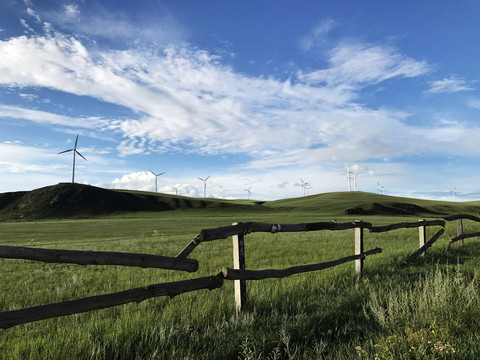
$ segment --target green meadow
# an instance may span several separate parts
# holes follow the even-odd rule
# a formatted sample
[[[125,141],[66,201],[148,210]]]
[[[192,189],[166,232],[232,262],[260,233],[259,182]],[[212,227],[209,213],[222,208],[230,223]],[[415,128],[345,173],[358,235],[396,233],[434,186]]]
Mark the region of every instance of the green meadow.
[[[30,323],[0,331],[0,359],[365,359],[472,359],[480,357],[480,247],[479,238],[466,239],[463,248],[455,244],[447,254],[444,249],[450,239],[456,235],[456,222],[447,222],[445,234],[409,267],[400,270],[399,265],[418,248],[418,228],[403,229],[382,233],[365,233],[365,250],[380,246],[383,253],[366,257],[363,276],[357,279],[352,262],[321,271],[295,275],[287,278],[247,282],[247,306],[243,313],[235,315],[233,282],[226,280],[222,288],[188,293],[171,298],[162,297],[96,311]],[[327,221],[347,222],[359,219],[378,225],[439,218],[448,214],[466,213],[477,215],[480,204],[417,201],[365,193],[345,194],[319,195],[262,204],[252,201],[230,202],[229,206],[216,205],[147,212],[125,212],[74,218],[48,218],[32,221],[3,220],[0,224],[1,244],[59,249],[132,252],[175,256],[203,229],[229,225],[235,222],[293,223]],[[232,266],[232,239],[201,243],[189,257],[199,260],[199,269],[196,273],[114,266],[84,266],[9,259],[0,259],[0,310],[5,311],[120,291],[147,285],[218,274],[223,266]],[[280,269],[292,266],[329,261],[354,254],[354,230],[293,233],[258,233],[246,235],[246,269]],[[480,231],[480,223],[464,220],[464,233]],[[344,215],[347,208],[364,208],[365,214]],[[400,203],[408,203],[399,214],[389,214],[389,210]],[[366,215],[372,209],[383,209],[387,214]],[[428,227],[428,240],[440,227]]]

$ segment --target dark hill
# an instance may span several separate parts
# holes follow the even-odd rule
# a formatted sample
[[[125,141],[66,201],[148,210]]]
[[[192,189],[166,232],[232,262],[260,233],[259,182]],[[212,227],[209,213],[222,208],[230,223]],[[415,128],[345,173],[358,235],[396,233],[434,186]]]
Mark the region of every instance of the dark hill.
[[[67,183],[61,183],[57,185],[44,187],[27,192],[0,193],[0,219],[26,219],[30,220],[46,218],[89,217],[120,212],[163,211],[184,208],[219,208],[236,206],[243,208],[252,205],[241,205],[226,201],[221,201],[214,199],[199,199],[138,191],[110,190],[87,185]]]
[[[153,195],[143,194],[134,194],[118,191],[114,191],[86,185],[66,183],[61,183],[57,185],[41,188],[24,193],[7,193],[0,196],[1,209],[0,214],[3,218],[23,218],[28,219],[51,218],[59,218],[75,216],[92,216],[111,213],[118,211],[161,211],[174,209],[166,202]]]

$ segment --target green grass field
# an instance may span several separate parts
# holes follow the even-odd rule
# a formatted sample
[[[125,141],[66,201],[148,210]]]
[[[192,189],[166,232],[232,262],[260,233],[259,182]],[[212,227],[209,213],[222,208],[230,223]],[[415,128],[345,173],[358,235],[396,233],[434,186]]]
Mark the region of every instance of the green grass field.
[[[190,292],[173,298],[163,297],[92,312],[35,322],[0,331],[0,359],[353,359],[472,359],[480,356],[480,302],[478,280],[480,273],[480,245],[478,239],[466,239],[462,249],[455,244],[447,255],[443,251],[449,239],[456,235],[456,223],[447,223],[445,235],[421,258],[405,269],[398,267],[418,246],[418,228],[376,234],[365,231],[365,250],[380,246],[384,252],[366,258],[364,275],[359,279],[355,276],[353,262],[322,271],[295,275],[288,278],[247,282],[247,309],[239,317],[234,314],[233,282],[227,281],[221,289]],[[346,207],[324,196],[271,203],[267,209],[253,205],[252,209],[213,207],[142,213],[119,213],[87,219],[50,219],[28,222],[0,221],[0,244],[63,249],[134,252],[174,256],[202,229],[228,225],[237,221],[253,221],[275,223],[291,223],[329,221],[334,217],[340,223],[360,218],[376,225],[418,220],[419,216],[344,216],[340,210]],[[113,266],[85,266],[6,259],[0,259],[0,310],[4,311],[102,294],[153,284],[217,274],[223,266],[232,266],[232,240],[224,239],[200,244],[190,256],[199,260],[199,270],[195,273]],[[299,233],[253,234],[246,235],[246,269],[285,268],[291,266],[334,260],[354,253],[354,230]],[[449,213],[472,212],[477,204],[459,203]],[[480,224],[465,220],[464,233],[479,231]],[[448,211],[448,203],[433,202],[430,206],[441,212]],[[372,202],[362,194],[356,203],[345,201],[349,207]],[[427,228],[427,238],[431,237],[439,228]],[[400,199],[388,199],[395,204]]]

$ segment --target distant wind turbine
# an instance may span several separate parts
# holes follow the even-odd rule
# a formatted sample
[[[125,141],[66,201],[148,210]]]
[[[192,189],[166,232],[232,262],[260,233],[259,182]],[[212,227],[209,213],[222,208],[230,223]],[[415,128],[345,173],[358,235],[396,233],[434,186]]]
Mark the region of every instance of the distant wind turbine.
[[[206,184],[207,180],[211,177],[209,175],[208,177],[204,179],[202,178],[197,178],[200,180],[204,182],[204,198],[206,198]]]
[[[454,187],[454,189],[450,191],[452,193],[453,197],[453,201],[456,201],[456,187]]]
[[[220,195],[223,199],[225,196],[225,192],[229,190],[226,189],[221,185],[218,186],[222,189]]]
[[[357,191],[357,177],[359,173],[358,172],[354,174],[354,179],[353,177],[354,183],[354,191]]]
[[[158,177],[166,173],[164,172],[157,174],[150,170],[149,170],[155,177],[155,192],[159,192],[157,190],[157,181]]]
[[[346,177],[345,178],[347,179],[348,185],[348,190],[350,193],[351,189],[351,182],[352,178],[351,175],[352,173],[348,166],[345,164],[344,164],[347,171]]]
[[[181,185],[177,186],[170,186],[175,189],[176,193],[177,196],[178,194],[178,189],[179,189]]]
[[[306,194],[306,190],[309,185],[311,185],[307,182],[303,181],[304,180],[300,178],[300,179],[302,183],[301,185],[304,197]]]
[[[385,190],[384,186],[382,186],[377,180],[377,189],[378,193],[383,194],[384,194]]]
[[[244,190],[244,191],[248,192],[248,200],[250,200],[251,192],[251,185],[249,188]]]
[[[75,143],[74,148],[57,153],[60,154],[72,151],[73,153],[73,162],[72,179],[72,183],[74,183],[75,167],[75,155],[77,154],[83,158],[86,162],[86,158],[77,150],[78,136],[78,134],[77,134]]]

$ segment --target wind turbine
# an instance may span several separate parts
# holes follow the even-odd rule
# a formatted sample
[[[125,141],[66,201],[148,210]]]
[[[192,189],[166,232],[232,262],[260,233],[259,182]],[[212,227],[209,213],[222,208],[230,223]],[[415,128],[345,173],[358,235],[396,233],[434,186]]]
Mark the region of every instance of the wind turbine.
[[[311,185],[307,182],[303,181],[304,180],[300,178],[300,179],[302,183],[301,185],[303,192],[304,197],[306,194],[305,189],[306,191],[307,186]]]
[[[225,188],[221,185],[218,186],[222,189],[220,196],[223,198],[225,197],[225,192],[229,190],[223,189]]]
[[[75,155],[77,154],[83,158],[86,162],[86,158],[77,150],[78,136],[78,134],[77,134],[75,143],[74,148],[57,153],[60,154],[72,151],[73,153],[73,162],[72,179],[72,183],[74,183],[75,167]]]
[[[250,200],[251,192],[251,185],[249,188],[244,190],[245,191],[249,192],[248,193],[248,200]]]
[[[178,194],[178,189],[182,186],[181,185],[177,186],[170,186],[175,189],[176,193],[177,196]]]
[[[348,185],[348,190],[350,193],[351,189],[351,182],[352,178],[351,175],[352,173],[348,166],[345,164],[344,164],[347,171],[346,177],[345,178],[347,179]]]
[[[450,191],[453,195],[453,201],[456,201],[456,187],[454,187],[454,189]]]
[[[380,184],[377,180],[377,189],[378,193],[384,194],[385,189],[384,186],[380,185]]]
[[[358,172],[354,174],[354,179],[353,177],[354,181],[354,191],[357,191],[357,177],[359,173]]]
[[[312,190],[312,186],[310,186],[306,188],[307,192],[307,194],[308,196],[311,188]]]
[[[203,179],[201,178],[197,178],[200,180],[204,182],[204,198],[206,198],[206,184],[207,180],[211,177],[209,175],[207,178]]]
[[[150,170],[149,170],[155,177],[155,192],[157,192],[157,181],[158,177],[166,173],[164,172],[157,174]]]

